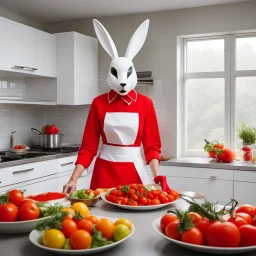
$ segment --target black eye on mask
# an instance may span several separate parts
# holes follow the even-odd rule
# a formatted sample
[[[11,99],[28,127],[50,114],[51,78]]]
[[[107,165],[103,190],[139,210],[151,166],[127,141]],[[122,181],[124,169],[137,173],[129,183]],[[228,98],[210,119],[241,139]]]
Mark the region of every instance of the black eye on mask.
[[[111,74],[117,78],[118,78],[117,74],[117,70],[113,67],[111,67]]]
[[[127,78],[131,75],[133,70],[132,67],[132,66],[128,69],[127,74]]]

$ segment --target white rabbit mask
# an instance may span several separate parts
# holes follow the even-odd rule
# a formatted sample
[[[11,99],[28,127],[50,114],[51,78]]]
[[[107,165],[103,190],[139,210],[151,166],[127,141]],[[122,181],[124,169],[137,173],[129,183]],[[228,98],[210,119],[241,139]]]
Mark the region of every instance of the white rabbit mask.
[[[137,75],[132,60],[142,47],[145,41],[147,35],[149,24],[149,20],[144,21],[138,28],[133,35],[130,41],[126,51],[125,57],[118,57],[118,53],[115,45],[111,37],[107,31],[104,27],[98,20],[94,19],[93,22],[95,31],[98,38],[102,46],[111,57],[112,59],[110,66],[109,73],[107,79],[108,84],[114,91],[123,96],[127,94],[134,89],[137,84]]]

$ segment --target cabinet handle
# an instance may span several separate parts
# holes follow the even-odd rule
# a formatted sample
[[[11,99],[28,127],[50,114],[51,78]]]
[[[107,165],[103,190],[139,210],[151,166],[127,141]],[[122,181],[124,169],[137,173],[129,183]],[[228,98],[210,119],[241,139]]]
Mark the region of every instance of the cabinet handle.
[[[63,166],[74,164],[73,163],[75,162],[70,162],[66,163],[60,165]]]
[[[34,170],[34,168],[30,168],[32,169],[18,170],[20,171],[14,171],[13,174],[22,173],[29,172]]]
[[[217,179],[217,176],[210,176],[209,179],[213,180]]]
[[[39,69],[31,67],[21,66],[16,65],[13,67],[11,68],[18,69],[26,70],[31,71],[35,71]]]

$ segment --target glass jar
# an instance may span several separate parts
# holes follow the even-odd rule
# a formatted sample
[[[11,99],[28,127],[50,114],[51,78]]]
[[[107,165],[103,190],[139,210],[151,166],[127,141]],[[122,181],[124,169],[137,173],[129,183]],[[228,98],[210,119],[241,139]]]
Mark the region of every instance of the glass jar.
[[[255,148],[253,144],[243,144],[241,150],[241,160],[244,162],[252,163],[253,158],[253,154],[254,148]]]
[[[256,164],[256,145],[253,145],[252,152],[252,163]]]

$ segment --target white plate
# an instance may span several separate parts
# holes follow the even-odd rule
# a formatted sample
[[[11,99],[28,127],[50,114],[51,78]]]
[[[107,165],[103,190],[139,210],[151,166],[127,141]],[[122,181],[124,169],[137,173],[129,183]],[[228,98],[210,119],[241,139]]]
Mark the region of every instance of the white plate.
[[[228,254],[232,255],[235,254],[239,254],[248,252],[256,250],[256,246],[240,247],[235,248],[221,247],[204,246],[196,245],[191,244],[182,242],[177,240],[175,240],[164,235],[160,227],[160,223],[161,217],[158,217],[153,223],[153,227],[154,229],[159,235],[173,243],[179,246],[196,251],[207,253],[215,255],[216,254]]]
[[[181,200],[182,199],[176,199],[175,201],[163,204],[156,205],[140,206],[136,206],[124,205],[113,203],[107,200],[105,196],[105,193],[103,193],[102,192],[101,197],[104,201],[108,203],[116,206],[120,208],[131,210],[135,210],[139,211],[144,210],[152,210],[164,207],[175,203]]]
[[[128,236],[121,240],[108,245],[96,248],[80,250],[71,250],[57,249],[46,247],[38,243],[38,239],[40,235],[40,234],[37,230],[33,230],[30,234],[29,236],[29,240],[36,246],[45,250],[50,251],[57,254],[61,254],[78,255],[95,254],[109,249],[118,245],[126,240],[132,236],[135,230],[135,228],[133,224],[130,231],[130,233]],[[114,222],[120,218],[112,218],[101,216],[95,216],[99,219],[103,218],[107,218],[113,222]]]
[[[27,233],[33,230],[39,221],[40,222],[41,220],[45,220],[51,217],[52,216],[48,216],[48,217],[41,218],[34,220],[25,221],[7,222],[0,222],[0,233],[7,234],[12,234]]]

